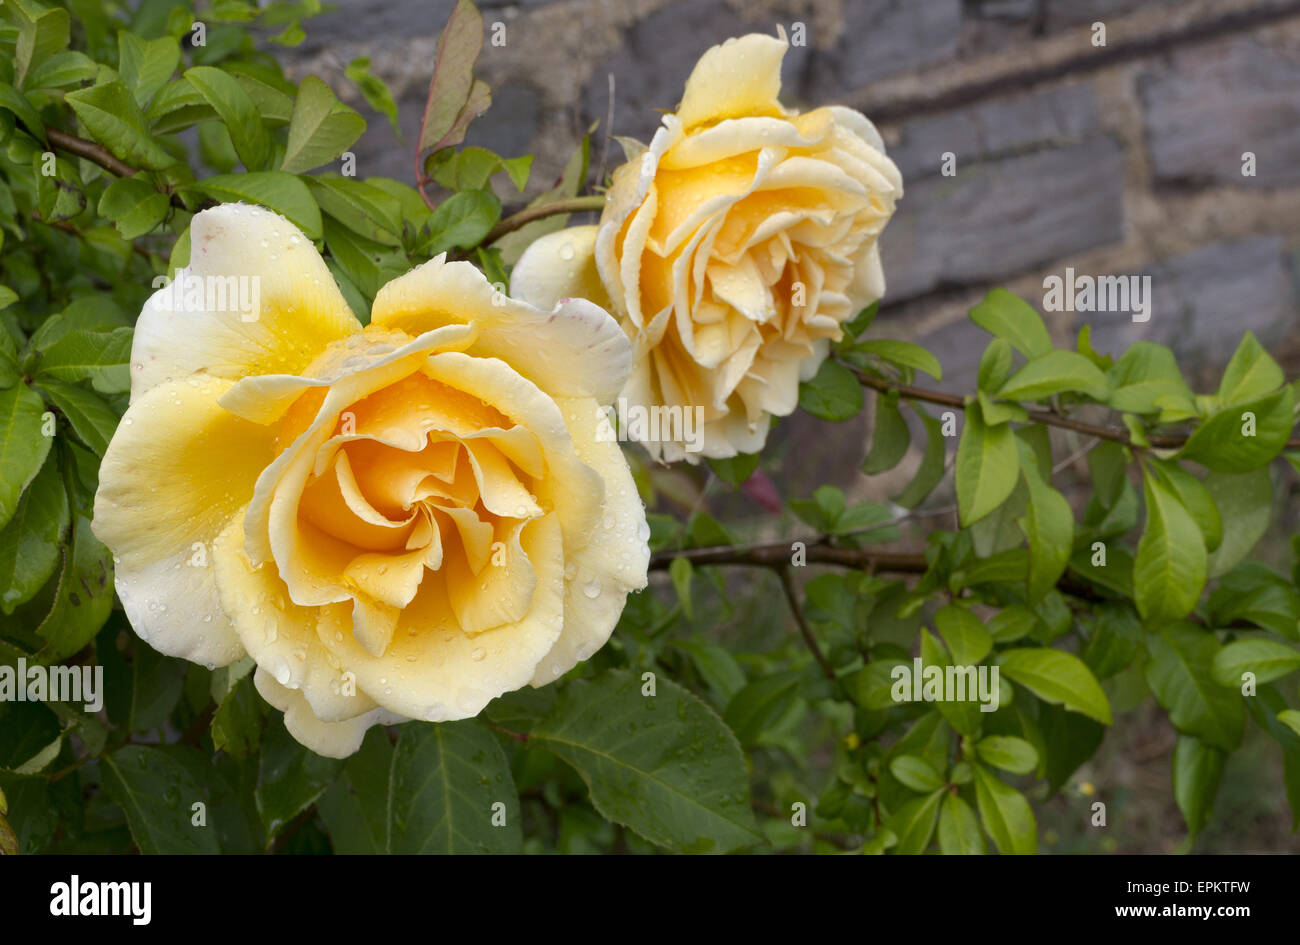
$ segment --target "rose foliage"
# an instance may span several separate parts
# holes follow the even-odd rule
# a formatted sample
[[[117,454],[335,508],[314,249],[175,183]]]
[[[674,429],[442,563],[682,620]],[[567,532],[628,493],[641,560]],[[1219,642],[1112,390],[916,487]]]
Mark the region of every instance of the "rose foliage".
[[[829,102],[799,110],[779,97],[784,38],[747,35],[709,50],[651,143],[631,143],[606,179],[591,179],[592,141],[582,138],[557,180],[536,180],[529,156],[500,156],[464,141],[493,92],[474,72],[484,24],[470,0],[457,4],[438,45],[410,183],[367,174],[350,150],[370,121],[398,122],[392,94],[360,59],[336,82],[286,79],[274,50],[301,42],[318,2],[8,0],[0,15],[0,852],[1036,852],[1046,804],[1061,798],[1086,835],[1093,801],[1120,797],[1086,767],[1109,736],[1151,705],[1175,736],[1169,788],[1193,840],[1209,824],[1230,757],[1248,741],[1256,778],[1277,780],[1300,819],[1300,543],[1269,529],[1295,475],[1297,385],[1249,333],[1213,384],[1152,342],[1101,353],[1088,335],[1055,339],[1031,303],[995,288],[969,314],[989,338],[966,396],[926,390],[943,366],[876,312],[887,285],[878,250],[905,185],[868,118]],[[891,477],[888,502],[855,502],[834,486],[784,487],[782,424],[820,426],[826,455],[858,451],[865,477]],[[917,662],[947,678],[995,679],[983,702],[898,682]],[[54,701],[29,685],[103,672],[98,696]],[[668,433],[636,427],[639,408],[678,418]],[[218,306],[202,295],[215,279],[231,294]]]

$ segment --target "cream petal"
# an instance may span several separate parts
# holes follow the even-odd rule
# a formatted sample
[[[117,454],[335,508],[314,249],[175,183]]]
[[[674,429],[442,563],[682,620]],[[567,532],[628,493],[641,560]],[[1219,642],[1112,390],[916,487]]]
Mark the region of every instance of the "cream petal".
[[[550,393],[612,399],[625,380],[630,366],[630,347],[623,332],[605,310],[583,298],[571,298],[558,302],[550,312],[511,298],[496,290],[478,270],[466,262],[447,262],[443,254],[382,287],[373,306],[372,324],[415,333],[450,324],[474,323],[479,335],[469,351],[477,356],[500,358]]]
[[[853,109],[838,105],[827,106],[833,116],[835,124],[852,132],[867,144],[883,154],[886,150],[883,139],[876,127],[865,115]]]
[[[605,484],[599,522],[581,546],[565,546],[567,564],[564,594],[564,629],[553,648],[539,664],[531,682],[535,686],[545,685],[587,658],[607,642],[623,610],[628,593],[645,588],[649,561],[648,530],[643,506],[629,468],[618,444],[597,435],[598,405],[590,399],[567,399],[558,401],[581,461],[599,473]]]
[[[265,428],[240,419],[219,406],[218,398],[232,386],[228,380],[202,375],[153,387],[135,399],[121,422],[101,464],[92,531],[115,555],[117,590],[136,633],[160,652],[214,667],[228,664],[242,657],[244,651],[219,599],[212,564],[214,540],[250,500],[258,474],[274,458],[274,435]]]
[[[716,120],[751,115],[780,115],[781,63],[787,48],[786,41],[760,34],[749,34],[712,47],[700,58],[687,81],[682,101],[675,114],[685,129]]]
[[[818,143],[817,139],[805,137],[795,125],[783,118],[750,116],[723,120],[710,127],[701,129],[677,142],[660,160],[659,167],[665,170],[679,170],[702,166],[740,154],[768,147],[791,148],[808,148]]]
[[[254,675],[254,685],[267,702],[284,713],[284,726],[298,742],[321,756],[339,759],[349,757],[358,750],[368,729],[375,725],[397,724],[409,720],[381,709],[374,709],[351,718],[337,721],[323,721],[314,714],[311,707],[301,693],[286,689],[259,666]]]
[[[320,365],[322,369],[319,376],[272,374],[247,377],[240,380],[222,397],[222,406],[245,419],[264,424],[278,421],[295,401],[309,388],[328,387],[347,374],[383,365],[403,356],[406,352],[390,348],[386,351],[377,340],[373,346],[360,346],[346,357],[330,359],[336,363]],[[422,335],[410,343],[419,345],[419,350],[466,350],[476,335],[472,325],[450,325]],[[383,353],[373,354],[376,349]]]
[[[344,667],[319,641],[317,630],[320,615],[317,608],[297,606],[289,597],[288,590],[272,563],[255,568],[244,551],[243,516],[236,515],[214,545],[214,567],[223,607],[229,615],[244,647],[260,668],[285,688],[300,691],[316,717],[331,722],[352,718],[376,707],[361,690],[349,695]]]
[[[136,324],[131,360],[132,398],[164,382],[200,372],[233,379],[259,374],[298,373],[329,344],[361,329],[314,245],[291,222],[268,210],[240,204],[224,204],[195,214],[190,227],[191,245],[190,266],[178,272],[174,284],[153,294]],[[201,304],[193,305],[184,297],[191,286],[200,287]],[[231,287],[241,299],[255,305],[232,304]]]
[[[510,295],[548,312],[566,298],[585,298],[606,310],[611,310],[612,303],[601,281],[595,258],[595,249],[599,225],[572,226],[546,235],[530,243],[511,271]]]
[[[847,292],[851,307],[856,311],[861,309],[884,296],[886,289],[885,275],[881,261],[878,243],[873,239],[863,250],[854,268],[853,280]]]
[[[528,612],[523,620],[474,635],[464,633],[456,624],[442,575],[432,575],[424,581],[414,601],[403,610],[391,646],[381,658],[369,655],[351,636],[346,604],[323,608],[319,636],[339,660],[355,672],[358,684],[386,709],[414,718],[445,722],[475,716],[495,697],[529,683],[540,660],[553,648],[565,621],[563,589],[564,549],[555,515],[530,521],[521,534],[521,544],[539,579]]]
[[[599,513],[593,504],[601,493],[602,482],[599,476],[578,459],[563,416],[556,405],[556,401],[501,361],[471,357],[454,351],[431,356],[424,370],[428,376],[474,396],[491,405],[538,438],[547,470],[537,483],[537,499],[543,507],[549,506],[558,514],[566,546],[588,532]]]

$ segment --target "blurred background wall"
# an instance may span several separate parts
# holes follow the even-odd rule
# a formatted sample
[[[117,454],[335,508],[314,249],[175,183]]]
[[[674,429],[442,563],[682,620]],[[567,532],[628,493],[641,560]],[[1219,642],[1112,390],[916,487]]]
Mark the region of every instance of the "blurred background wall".
[[[876,120],[906,180],[906,195],[882,239],[888,284],[881,329],[931,346],[945,366],[944,389],[970,391],[985,337],[964,315],[991,285],[1001,284],[1040,304],[1044,276],[1071,266],[1079,273],[1153,276],[1154,314],[1147,324],[1133,324],[1125,314],[1091,316],[1095,346],[1112,352],[1139,338],[1171,344],[1206,383],[1249,328],[1295,373],[1300,355],[1300,0],[521,0],[479,0],[487,25],[504,24],[505,46],[485,45],[478,68],[493,87],[494,107],[473,125],[469,140],[507,155],[537,152],[531,192],[550,186],[584,129],[601,119],[593,147],[593,181],[598,171],[613,76],[613,133],[649,140],[661,110],[675,107],[690,68],[704,49],[728,36],[803,24],[806,46],[791,48],[785,62],[783,96],[789,105],[848,104]],[[359,173],[412,180],[411,160],[439,31],[452,0],[336,0],[339,9],[310,22],[307,42],[287,52],[291,72],[315,72],[346,92],[342,69],[355,56],[367,56],[399,100],[402,140],[376,115],[357,149]],[[1078,327],[1073,313],[1047,313],[1059,341],[1074,337]],[[944,151],[956,156],[956,176],[940,174]],[[1256,176],[1242,176],[1243,152],[1256,155]],[[802,421],[784,424],[781,439],[799,438]],[[607,171],[622,153],[612,141],[604,150]],[[1096,22],[1106,25],[1106,46],[1093,45]],[[851,474],[862,451],[846,457],[842,478]]]

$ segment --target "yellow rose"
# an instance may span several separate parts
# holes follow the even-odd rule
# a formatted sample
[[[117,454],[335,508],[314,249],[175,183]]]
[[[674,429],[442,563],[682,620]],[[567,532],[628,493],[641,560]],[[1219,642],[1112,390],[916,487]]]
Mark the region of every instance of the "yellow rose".
[[[787,42],[753,33],[709,49],[693,69],[677,112],[667,115],[648,148],[615,171],[600,225],[562,230],[532,243],[512,273],[511,294],[545,308],[568,296],[588,297],[616,313],[635,347],[634,367],[621,395],[632,417],[631,438],[638,439],[635,410],[662,412],[661,431],[675,408],[704,421],[702,442],[652,440],[644,444],[658,459],[697,459],[692,450],[717,459],[762,449],[772,416],[786,416],[797,406],[799,382],[814,375],[846,320],[883,295],[885,285],[876,241],[902,193],[902,179],[870,120],[850,109],[833,105],[800,114],[779,104],[780,68]]]
[[[546,312],[500,295],[472,265],[438,257],[381,288],[365,329],[355,320],[313,244],[278,214],[236,203],[204,211],[193,219],[191,264],[172,285],[225,292],[226,304],[211,295],[157,292],[140,315],[133,345],[131,403],[103,460],[93,531],[115,554],[117,591],[136,632],[158,651],[216,668],[252,656],[258,692],[285,713],[285,726],[300,742],[322,755],[341,757],[356,751],[368,726],[415,719],[439,721],[471,717],[502,692],[552,681],[606,643],[630,591],[646,586],[648,527],[630,472],[617,445],[597,436],[598,404],[608,403],[627,378],[631,347],[613,319],[590,301],[573,300]]]

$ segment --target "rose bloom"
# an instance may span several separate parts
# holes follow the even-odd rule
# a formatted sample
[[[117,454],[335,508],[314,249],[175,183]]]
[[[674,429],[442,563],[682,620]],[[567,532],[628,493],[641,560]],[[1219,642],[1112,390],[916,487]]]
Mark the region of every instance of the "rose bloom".
[[[621,395],[630,406],[702,409],[704,456],[720,459],[762,449],[772,416],[787,416],[797,406],[799,382],[813,377],[845,321],[885,293],[877,240],[902,193],[902,179],[873,124],[855,110],[832,105],[801,114],[779,104],[780,68],[787,42],[753,33],[709,49],[694,68],[677,112],[666,116],[648,148],[615,171],[599,226],[573,227],[531,243],[512,273],[511,294],[545,308],[568,296],[588,297],[615,312],[635,346],[635,364]],[[680,440],[644,444],[655,458],[697,460]]]
[[[440,721],[471,717],[504,691],[551,682],[606,643],[630,591],[645,587],[650,530],[619,446],[596,437],[597,404],[608,403],[627,379],[631,346],[612,318],[590,301],[572,300],[545,312],[499,294],[471,264],[436,258],[381,288],[366,328],[355,320],[312,242],[285,218],[238,203],[204,211],[193,218],[187,286],[241,276],[257,287],[258,311],[176,310],[165,289],[154,295],[139,318],[133,345],[131,402],[101,465],[93,531],[115,554],[117,591],[134,629],[156,650],[215,668],[251,656],[259,693],[280,710],[293,737],[319,754],[343,758],[357,749],[368,726],[417,719]]]

